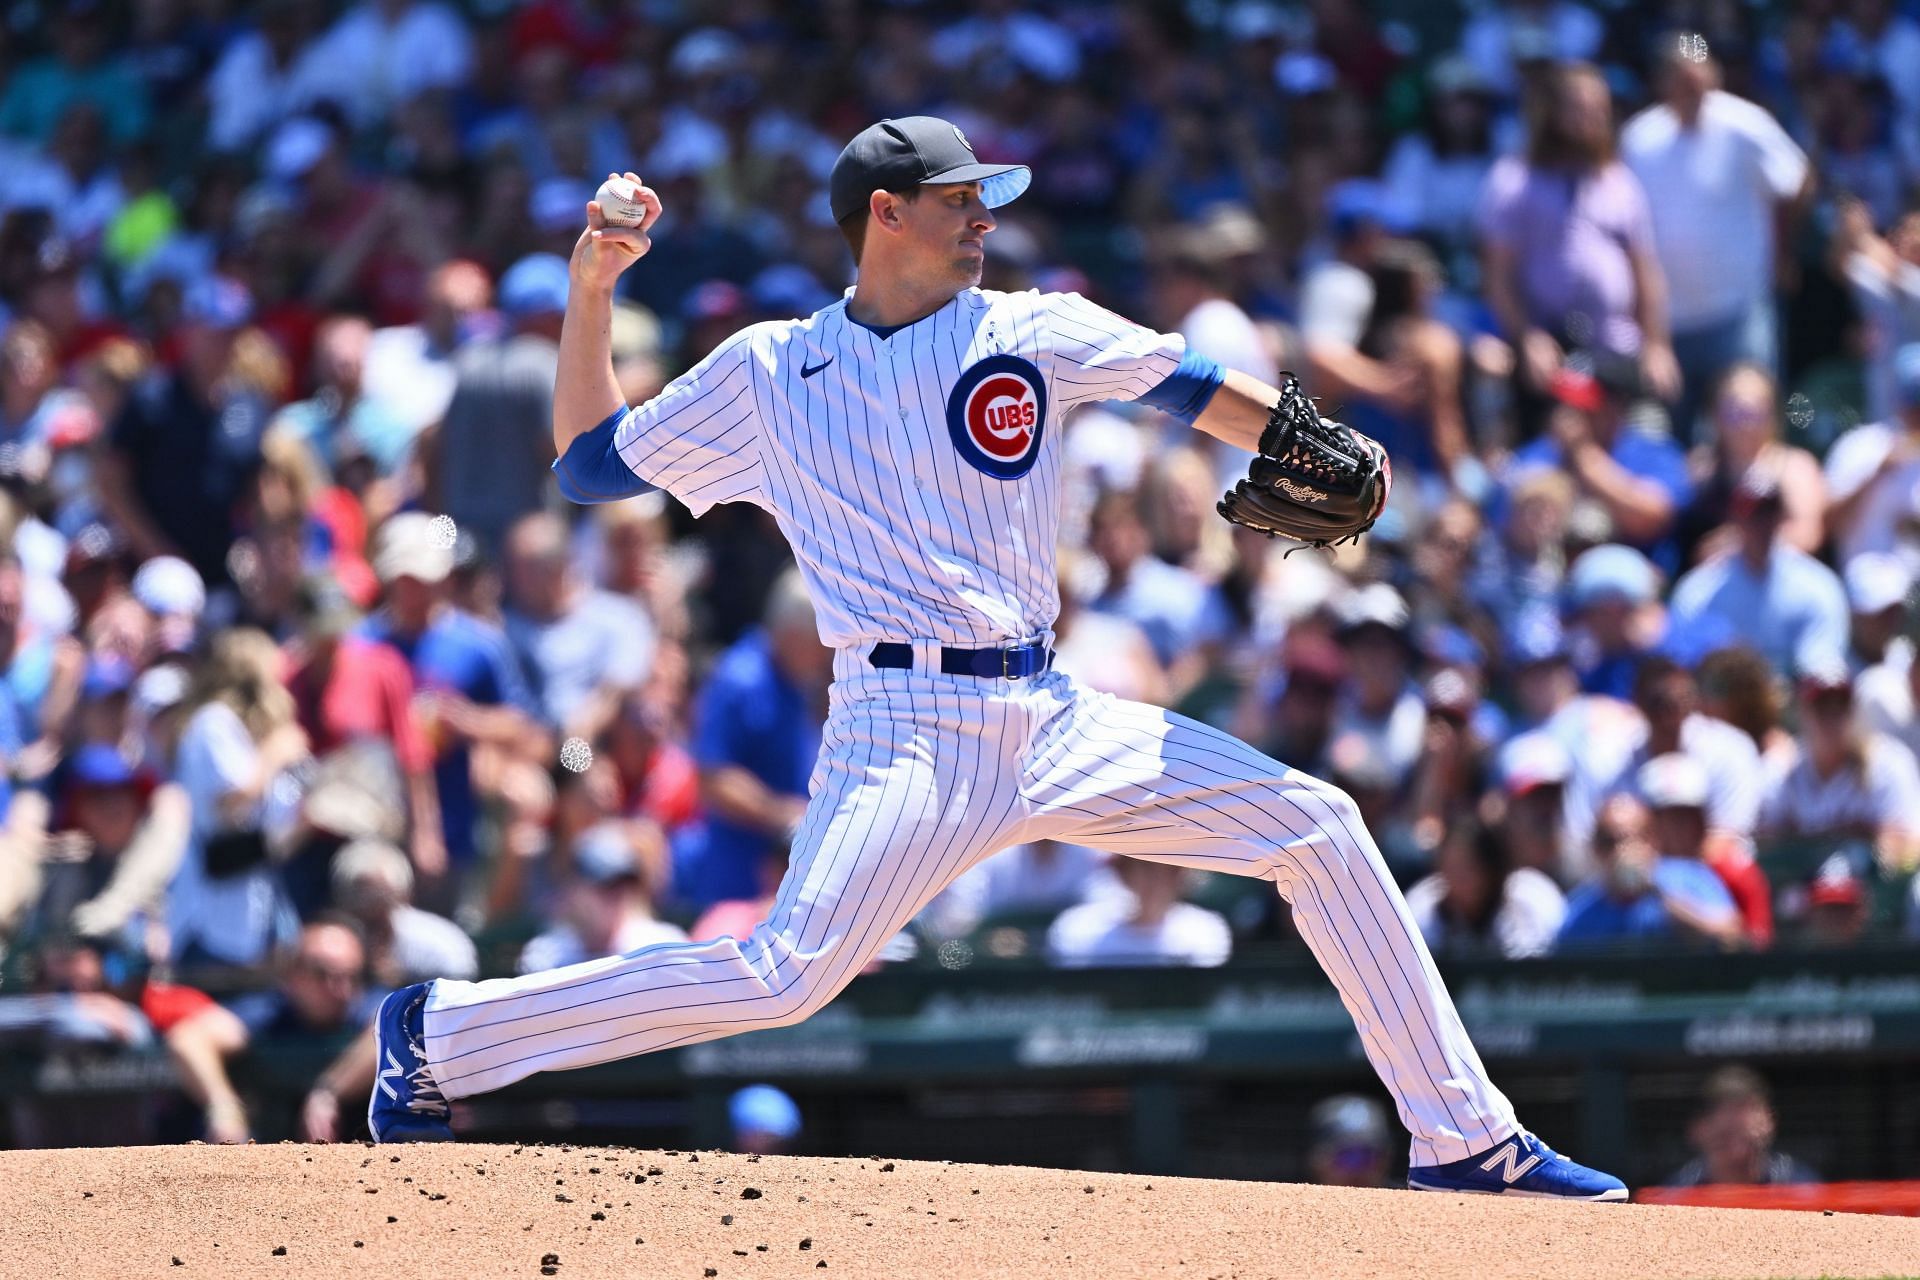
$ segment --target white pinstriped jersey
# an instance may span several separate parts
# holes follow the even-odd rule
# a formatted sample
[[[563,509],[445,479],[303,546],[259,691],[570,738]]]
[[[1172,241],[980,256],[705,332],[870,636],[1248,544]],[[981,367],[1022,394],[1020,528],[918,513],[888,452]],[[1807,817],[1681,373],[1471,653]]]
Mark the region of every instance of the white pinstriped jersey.
[[[889,639],[981,648],[1041,636],[1059,611],[1054,549],[1059,517],[1060,419],[1073,406],[1097,400],[1138,398],[1172,375],[1185,353],[1185,339],[1138,326],[1075,294],[1003,293],[973,288],[929,316],[883,336],[848,317],[845,298],[804,319],[756,324],[744,329],[616,426],[614,446],[632,472],[674,494],[698,515],[720,502],[749,501],[772,512],[795,554],[816,608],[822,640],[834,648]]]

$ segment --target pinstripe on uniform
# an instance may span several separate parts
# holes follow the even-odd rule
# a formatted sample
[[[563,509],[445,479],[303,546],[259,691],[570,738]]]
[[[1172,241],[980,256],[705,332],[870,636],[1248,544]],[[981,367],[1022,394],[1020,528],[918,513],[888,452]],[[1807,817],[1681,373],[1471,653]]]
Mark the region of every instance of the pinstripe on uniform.
[[[939,646],[986,647],[1047,636],[1058,606],[1053,547],[1058,532],[1060,416],[1082,402],[1139,397],[1174,372],[1185,341],[1139,327],[1077,296],[971,290],[927,318],[883,337],[849,319],[842,300],[806,319],[747,328],[617,426],[618,452],[634,473],[675,493],[698,515],[719,501],[750,501],[770,510],[789,540],[815,603],[823,640],[838,650],[828,720],[789,870],[767,919],[747,938],[667,945],[515,979],[434,983],[425,1011],[425,1049],[435,1079],[450,1099],[497,1089],[538,1071],[579,1067],[804,1019],[827,1002],[955,876],[1009,844],[1046,838],[1273,881],[1355,1020],[1365,1052],[1396,1099],[1417,1166],[1449,1162],[1494,1145],[1517,1129],[1509,1103],[1490,1082],[1371,838],[1346,795],[1211,728],[1160,709],[1082,690],[1062,673],[1009,682],[937,674]],[[948,394],[978,362],[1000,357],[1028,362],[1043,378],[1044,411],[1024,474],[1002,480],[963,455],[949,424]],[[865,653],[883,639],[913,643],[914,670],[875,670]]]

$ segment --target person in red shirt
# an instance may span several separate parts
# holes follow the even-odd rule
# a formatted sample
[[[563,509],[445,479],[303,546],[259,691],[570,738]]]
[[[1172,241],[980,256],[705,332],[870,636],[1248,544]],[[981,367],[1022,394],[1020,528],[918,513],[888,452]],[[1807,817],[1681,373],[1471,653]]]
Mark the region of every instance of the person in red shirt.
[[[411,855],[418,877],[431,882],[446,873],[446,854],[430,745],[413,715],[414,682],[406,659],[391,646],[350,633],[359,616],[337,582],[316,576],[303,583],[295,601],[300,633],[290,648],[287,687],[294,697],[299,721],[317,757],[354,742],[375,738],[390,745],[407,785],[411,835]]]
[[[670,837],[700,815],[699,768],[688,750],[670,736],[666,715],[640,693],[625,694],[606,735],[606,753],[620,777],[621,811],[626,817],[643,817],[656,821]]]

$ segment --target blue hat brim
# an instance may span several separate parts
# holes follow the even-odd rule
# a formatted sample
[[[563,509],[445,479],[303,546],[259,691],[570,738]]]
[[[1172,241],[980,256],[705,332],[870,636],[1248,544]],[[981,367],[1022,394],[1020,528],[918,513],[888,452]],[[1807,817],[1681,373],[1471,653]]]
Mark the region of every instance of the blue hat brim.
[[[980,182],[982,201],[988,208],[999,208],[1013,201],[1027,190],[1031,182],[1031,170],[1025,165],[995,165],[977,163],[958,167],[928,176],[918,185],[929,185]]]

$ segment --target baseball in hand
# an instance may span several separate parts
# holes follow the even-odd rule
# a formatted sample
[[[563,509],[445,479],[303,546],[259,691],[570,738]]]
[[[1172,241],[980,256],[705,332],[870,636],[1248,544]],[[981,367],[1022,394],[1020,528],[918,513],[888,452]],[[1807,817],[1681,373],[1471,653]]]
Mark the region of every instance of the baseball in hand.
[[[618,176],[606,179],[598,189],[595,198],[608,225],[613,226],[631,227],[640,225],[644,220],[646,208],[639,198],[640,185],[631,180]]]

